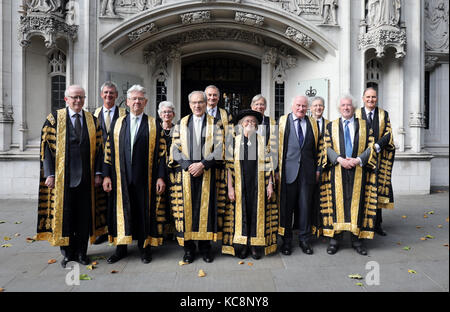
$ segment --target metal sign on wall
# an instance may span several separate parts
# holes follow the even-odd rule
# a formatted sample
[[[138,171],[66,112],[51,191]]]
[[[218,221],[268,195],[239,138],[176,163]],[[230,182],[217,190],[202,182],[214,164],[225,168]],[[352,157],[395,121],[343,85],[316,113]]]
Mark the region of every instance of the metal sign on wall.
[[[296,94],[304,95],[311,99],[315,97],[315,96],[319,96],[325,99],[325,109],[323,115],[325,118],[329,119],[329,79],[317,79],[313,80],[307,80],[298,82],[297,87]],[[310,113],[308,109],[308,116]]]

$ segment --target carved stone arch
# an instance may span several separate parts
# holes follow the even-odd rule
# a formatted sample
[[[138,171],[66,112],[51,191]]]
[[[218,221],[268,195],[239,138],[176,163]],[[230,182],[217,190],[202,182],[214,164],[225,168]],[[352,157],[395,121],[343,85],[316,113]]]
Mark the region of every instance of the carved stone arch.
[[[129,53],[161,42],[186,40],[186,37],[196,37],[200,40],[213,40],[215,35],[219,41],[247,41],[256,46],[265,46],[286,47],[290,50],[290,54],[302,54],[314,61],[323,60],[327,54],[335,55],[337,48],[335,44],[325,36],[321,29],[310,22],[284,10],[271,8],[250,3],[241,3],[237,6],[234,2],[216,1],[205,3],[179,3],[163,5],[137,15],[123,22],[113,30],[103,35],[100,39],[100,45],[103,50],[113,50],[115,54],[125,55]],[[190,42],[182,42],[182,46]]]

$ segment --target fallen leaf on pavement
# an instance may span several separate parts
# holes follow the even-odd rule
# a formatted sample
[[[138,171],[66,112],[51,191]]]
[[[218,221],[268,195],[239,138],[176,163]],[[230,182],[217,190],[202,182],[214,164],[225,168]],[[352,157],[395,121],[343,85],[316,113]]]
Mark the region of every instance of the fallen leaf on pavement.
[[[403,244],[400,242],[395,243],[400,246]]]
[[[118,273],[118,271],[116,270],[112,270],[111,273],[112,274]]]
[[[86,266],[87,270],[93,270],[97,267],[95,265],[91,264],[92,265],[88,265]]]
[[[198,277],[205,277],[206,275],[206,274],[201,268],[198,273]]]
[[[22,234],[19,233],[14,234],[15,237],[18,237]]]
[[[408,217],[405,215],[403,215],[402,218],[405,219]]]
[[[0,288],[0,292],[4,292],[5,289],[4,288]]]
[[[11,238],[7,236],[5,236],[4,239],[4,241],[8,241],[12,239]]]
[[[14,224],[21,224],[23,222],[21,221],[18,221],[14,222]]]
[[[57,262],[57,260],[55,259],[50,259],[49,261],[48,259],[48,264],[52,264]]]
[[[442,246],[449,247],[449,244],[445,244]]]
[[[361,283],[357,283],[354,285],[362,287],[364,285]]]
[[[239,261],[238,265],[239,264],[241,265],[245,263],[244,261],[243,261]]]
[[[33,238],[27,237],[26,240],[27,243],[33,243],[35,240]]]
[[[426,235],[426,238],[430,239],[434,239],[434,236],[430,235]]]
[[[441,228],[443,227],[443,225],[439,225],[436,227]]]
[[[12,244],[4,244],[0,246],[3,248],[13,247],[12,246]]]
[[[408,269],[408,273],[412,274],[416,274],[418,273],[414,270],[410,269],[409,271]]]
[[[428,213],[429,215],[433,215],[434,213],[434,211],[429,211]]]
[[[411,250],[411,247],[407,246],[406,245],[403,249],[403,250],[407,250],[407,251]]]
[[[183,260],[180,260],[178,264],[180,265],[178,266],[181,266],[189,264],[188,262],[184,262]]]
[[[93,264],[91,265],[95,265],[94,266],[99,264],[97,263],[99,262],[95,261],[91,263]]]
[[[449,217],[447,217],[446,220],[446,222],[449,222]]]
[[[356,279],[360,280],[364,278],[359,274],[351,274],[347,276],[352,279]]]
[[[416,226],[417,229],[421,229],[423,227],[421,226]]]
[[[6,223],[6,221],[0,220],[0,224]]]
[[[92,280],[92,279],[89,275],[85,274],[80,274],[80,280]]]
[[[248,262],[248,266],[253,266],[253,263],[252,262]]]
[[[420,240],[425,241],[427,240],[425,237],[421,237]]]
[[[422,217],[427,218],[428,218],[428,216],[426,214]]]

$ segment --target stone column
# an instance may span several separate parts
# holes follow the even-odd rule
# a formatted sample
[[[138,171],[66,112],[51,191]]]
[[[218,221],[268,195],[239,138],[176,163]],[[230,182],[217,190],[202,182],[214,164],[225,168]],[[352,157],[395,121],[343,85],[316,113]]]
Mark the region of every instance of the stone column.
[[[167,89],[168,93],[166,98],[173,103],[176,109],[176,116],[181,117],[181,69],[182,71],[181,64],[181,50],[177,47],[173,47],[169,50],[169,54],[167,58],[169,79],[167,81]]]
[[[266,49],[266,50],[262,57],[261,64],[261,94],[265,97],[267,101],[266,114],[267,115],[273,118],[275,117],[275,89],[273,77],[274,68],[277,58],[276,50],[272,48],[273,49]]]

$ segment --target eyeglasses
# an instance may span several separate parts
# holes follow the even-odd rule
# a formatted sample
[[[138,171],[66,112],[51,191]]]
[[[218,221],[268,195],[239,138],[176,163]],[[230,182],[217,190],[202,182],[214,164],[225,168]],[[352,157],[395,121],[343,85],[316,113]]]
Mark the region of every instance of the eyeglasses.
[[[146,99],[143,97],[132,97],[127,99],[130,99],[128,100],[134,101],[138,100],[140,102],[144,101]]]
[[[163,111],[160,113],[164,115],[164,114],[168,114],[166,115],[171,114],[174,112],[172,111]]]
[[[67,96],[70,98],[74,100],[83,100],[87,97],[85,96]]]

